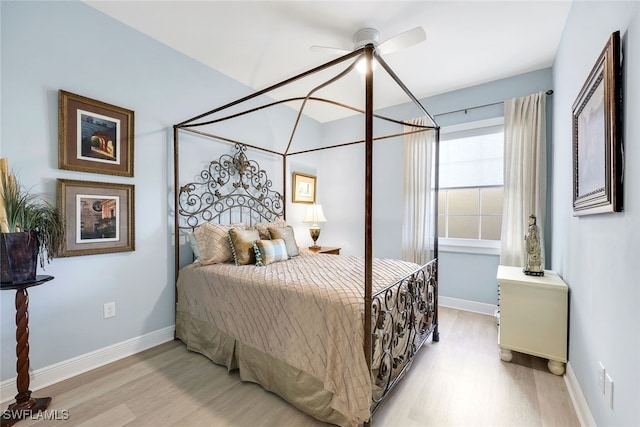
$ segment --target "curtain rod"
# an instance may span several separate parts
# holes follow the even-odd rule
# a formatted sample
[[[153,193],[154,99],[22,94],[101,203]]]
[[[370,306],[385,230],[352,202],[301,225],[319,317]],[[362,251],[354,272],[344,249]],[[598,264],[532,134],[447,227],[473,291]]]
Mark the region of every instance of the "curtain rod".
[[[436,114],[434,114],[434,118],[435,117],[461,112],[464,112],[465,114],[469,111],[467,110],[472,110],[502,104],[505,102],[503,101],[499,102],[497,102],[476,106],[466,108],[447,112]],[[544,93],[547,95],[551,95],[553,94],[553,90],[548,90]]]

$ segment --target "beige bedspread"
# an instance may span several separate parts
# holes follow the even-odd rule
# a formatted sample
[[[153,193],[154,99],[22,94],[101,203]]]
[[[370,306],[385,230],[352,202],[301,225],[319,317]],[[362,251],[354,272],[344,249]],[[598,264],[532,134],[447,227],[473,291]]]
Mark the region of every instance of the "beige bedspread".
[[[243,344],[270,355],[318,379],[327,391],[333,393],[331,407],[343,414],[355,425],[369,419],[371,399],[371,384],[363,350],[363,329],[364,259],[359,257],[303,253],[298,257],[261,267],[221,264],[205,266],[191,265],[180,270],[178,285],[177,319],[181,318],[180,314],[188,312],[190,317],[215,326]],[[373,286],[374,292],[400,279],[418,268],[416,264],[395,260],[373,259]]]

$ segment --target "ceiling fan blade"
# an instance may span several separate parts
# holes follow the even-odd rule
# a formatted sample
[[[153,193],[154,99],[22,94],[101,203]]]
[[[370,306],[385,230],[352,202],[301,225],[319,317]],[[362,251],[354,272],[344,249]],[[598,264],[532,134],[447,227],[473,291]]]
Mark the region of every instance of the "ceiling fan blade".
[[[310,47],[311,52],[312,51],[329,53],[335,55],[344,55],[350,53],[352,51],[339,48],[330,47],[322,46],[315,46],[315,45]]]
[[[415,28],[408,30],[393,37],[380,44],[377,49],[381,55],[387,54],[396,51],[415,45],[426,40],[426,31],[421,27],[415,27]]]

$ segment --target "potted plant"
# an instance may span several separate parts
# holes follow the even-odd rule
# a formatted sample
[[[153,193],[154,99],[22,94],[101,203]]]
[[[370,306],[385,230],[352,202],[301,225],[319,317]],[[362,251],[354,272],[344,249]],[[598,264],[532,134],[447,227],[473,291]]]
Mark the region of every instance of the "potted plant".
[[[65,223],[58,209],[47,200],[26,190],[13,176],[8,174],[6,159],[0,159],[0,246],[1,280],[2,284],[24,282],[36,280],[37,260],[44,269],[45,259],[49,261],[60,253],[65,234]]]

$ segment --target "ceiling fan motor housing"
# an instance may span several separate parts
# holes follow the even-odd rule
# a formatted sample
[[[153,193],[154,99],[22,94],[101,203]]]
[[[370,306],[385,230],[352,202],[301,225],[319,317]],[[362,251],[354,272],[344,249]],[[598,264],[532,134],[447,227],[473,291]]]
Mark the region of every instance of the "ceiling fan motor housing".
[[[371,28],[364,28],[357,31],[354,35],[352,39],[354,43],[354,50],[356,50],[370,44],[377,46],[380,34],[378,30]]]
[[[372,45],[376,48],[378,55],[383,55],[397,51],[417,44],[426,40],[426,31],[421,27],[416,27],[396,35],[381,43],[379,42],[380,32],[373,28],[366,27],[360,29],[353,35],[352,40],[354,44],[353,51],[360,49],[368,45]],[[343,55],[352,52],[341,48],[328,47],[324,46],[311,46],[311,50],[321,50]]]

